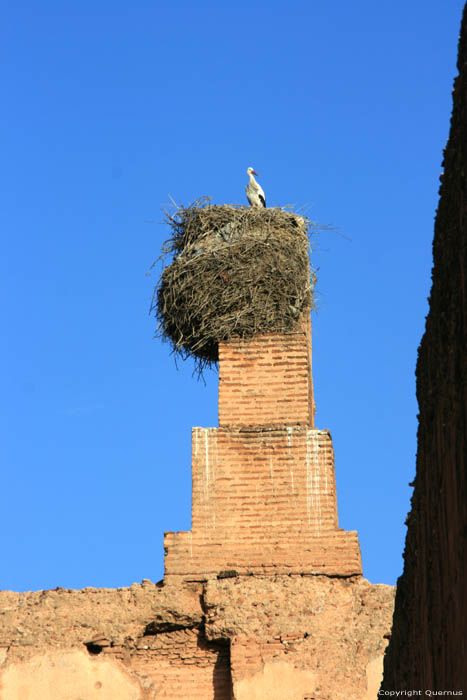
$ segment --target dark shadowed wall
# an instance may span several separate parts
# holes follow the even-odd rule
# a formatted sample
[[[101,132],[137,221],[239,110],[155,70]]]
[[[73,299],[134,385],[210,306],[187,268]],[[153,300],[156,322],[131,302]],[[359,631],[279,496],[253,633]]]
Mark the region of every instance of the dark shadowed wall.
[[[466,302],[467,252],[466,237],[467,215],[467,15],[466,5],[459,43],[458,76],[455,82],[450,134],[444,157],[444,173],[441,178],[440,199],[435,224],[433,281],[425,333],[420,346],[416,373],[419,417],[417,468],[406,541],[404,571],[398,582],[392,638],[386,654],[383,690],[424,689],[467,691],[467,640],[466,593],[467,581],[466,406]]]

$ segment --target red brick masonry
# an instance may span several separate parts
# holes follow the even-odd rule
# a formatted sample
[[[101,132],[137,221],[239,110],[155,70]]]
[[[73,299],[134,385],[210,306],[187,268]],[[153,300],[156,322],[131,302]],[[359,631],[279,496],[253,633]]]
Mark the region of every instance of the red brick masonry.
[[[214,578],[220,571],[233,570],[240,574],[267,574],[312,573],[347,576],[362,573],[360,551],[357,532],[339,530],[338,523],[333,449],[330,432],[312,428],[314,411],[309,324],[304,322],[302,330],[292,334],[260,336],[249,342],[236,340],[220,344],[219,428],[194,428],[192,434],[192,528],[191,532],[165,533],[165,580]]]
[[[302,323],[302,331],[290,334],[256,336],[251,342],[237,339],[219,344],[219,423],[221,427],[233,425],[299,425],[314,426],[314,407],[311,362],[311,337],[309,315]]]

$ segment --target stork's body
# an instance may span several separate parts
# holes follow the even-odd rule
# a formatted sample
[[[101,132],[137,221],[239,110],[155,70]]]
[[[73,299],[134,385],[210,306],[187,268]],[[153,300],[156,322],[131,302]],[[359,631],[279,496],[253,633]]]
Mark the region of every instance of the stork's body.
[[[262,207],[266,207],[266,201],[264,192],[262,188],[253,176],[258,174],[250,166],[247,170],[247,174],[249,177],[249,181],[245,189],[247,198],[251,206]]]

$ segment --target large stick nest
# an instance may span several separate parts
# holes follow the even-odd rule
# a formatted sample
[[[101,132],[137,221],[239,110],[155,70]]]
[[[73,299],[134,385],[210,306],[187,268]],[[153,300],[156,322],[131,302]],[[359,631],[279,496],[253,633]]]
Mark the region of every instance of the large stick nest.
[[[154,292],[151,308],[158,322],[156,334],[170,342],[175,353],[184,358],[192,355],[199,371],[218,360],[218,343],[233,337],[249,338],[257,334],[292,332],[297,329],[301,312],[313,306],[314,273],[310,274],[309,253],[309,220],[283,209],[210,205],[207,197],[186,208],[178,208],[174,214],[166,214],[173,235],[164,243],[161,259],[171,261],[163,270]]]

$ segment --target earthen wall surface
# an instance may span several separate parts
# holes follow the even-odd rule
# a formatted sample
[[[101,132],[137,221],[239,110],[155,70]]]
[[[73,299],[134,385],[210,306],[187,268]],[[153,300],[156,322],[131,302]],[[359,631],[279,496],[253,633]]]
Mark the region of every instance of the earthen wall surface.
[[[0,591],[0,700],[101,700],[133,700],[161,698],[196,700],[230,700],[231,682],[229,647],[227,640],[208,640],[204,633],[204,615],[201,604],[202,587],[189,585],[168,588],[147,582],[122,589],[85,589],[78,591],[62,589],[21,594]]]
[[[43,591],[24,594],[0,592],[0,700],[179,700],[184,697],[190,700],[302,700],[307,695],[319,700],[371,700],[380,682],[383,654],[390,632],[394,592],[392,586],[372,585],[360,577],[294,576],[236,577],[212,580],[199,584],[156,585],[149,582],[118,590],[95,589]]]
[[[398,583],[392,640],[385,661],[383,690],[424,689],[467,692],[467,500],[466,477],[467,432],[466,388],[467,384],[467,322],[466,318],[467,236],[467,18],[464,10],[458,57],[459,75],[455,82],[450,136],[446,149],[433,246],[433,282],[425,333],[421,343],[416,371],[419,418],[417,468],[404,556],[404,572]]]

